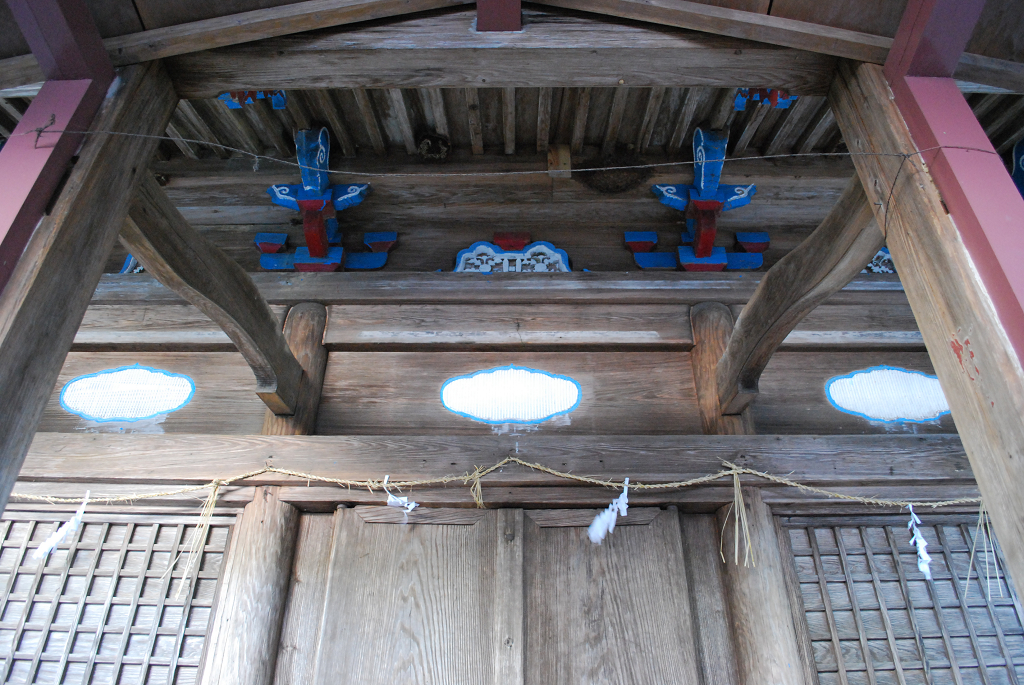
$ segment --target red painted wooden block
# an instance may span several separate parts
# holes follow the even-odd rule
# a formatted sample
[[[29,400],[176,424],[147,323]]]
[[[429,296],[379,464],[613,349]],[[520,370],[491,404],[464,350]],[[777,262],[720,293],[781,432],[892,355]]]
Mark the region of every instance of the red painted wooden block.
[[[311,255],[309,249],[300,246],[296,251],[294,261],[294,266],[296,271],[305,272],[329,272],[338,271],[342,264],[344,257],[344,249],[341,247],[333,247],[329,248],[328,253],[325,257],[319,258]]]
[[[497,245],[502,249],[508,251],[519,251],[532,241],[530,232],[495,232],[493,236],[493,243]]]
[[[693,250],[697,258],[706,258],[711,256],[715,240],[717,228],[717,218],[720,213],[724,203],[716,200],[701,200],[691,199],[687,208],[687,218],[694,219],[694,235]]]
[[[678,248],[678,256],[680,265],[684,270],[696,272],[721,271],[727,266],[728,261],[724,247],[713,247],[710,254],[706,257],[700,257],[696,256],[692,247],[683,246]]]
[[[305,239],[310,256],[321,258],[326,257],[328,253],[329,241],[326,229],[324,213],[325,203],[321,200],[297,200],[302,214]]]
[[[769,248],[770,244],[769,234],[766,232],[737,232],[735,236],[738,244],[748,253],[763,253]]]
[[[634,254],[651,252],[657,243],[658,239],[657,233],[653,231],[627,231],[624,236],[627,248]]]
[[[287,233],[257,233],[255,237],[254,242],[262,254],[271,254],[278,253],[285,249],[287,242]]]
[[[388,252],[397,244],[397,232],[393,231],[385,232],[370,232],[364,233],[364,242],[370,249],[373,253]]]

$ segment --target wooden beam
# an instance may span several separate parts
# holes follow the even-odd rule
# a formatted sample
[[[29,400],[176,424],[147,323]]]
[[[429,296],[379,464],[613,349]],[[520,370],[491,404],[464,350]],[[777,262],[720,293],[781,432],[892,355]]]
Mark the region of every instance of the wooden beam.
[[[964,81],[1002,88],[1015,93],[1024,93],[1024,66],[1021,62],[998,59],[975,54],[965,53],[961,57],[952,76],[959,81]]]
[[[322,121],[329,129],[333,141],[337,143],[345,157],[356,157],[356,149],[346,124],[342,118],[340,109],[330,91],[321,89],[312,89],[304,93],[305,101],[312,106],[314,110],[313,118],[317,118],[317,113]]]
[[[484,151],[481,114],[480,109],[479,94],[477,88],[465,88],[464,92],[467,104],[467,112],[468,124],[470,135],[472,154],[477,155],[482,155]]]
[[[702,87],[692,87],[687,89],[684,101],[678,115],[668,147],[669,154],[677,154],[688,145],[689,138],[688,134],[693,125],[697,109],[702,102],[708,97],[710,88]]]
[[[792,564],[791,559],[783,557],[773,518],[758,489],[751,488],[744,491],[744,501],[752,562],[748,567],[744,562],[747,542],[741,528],[740,540],[736,540],[735,519],[730,520],[728,515],[737,516],[737,512],[726,507],[719,511],[718,518],[721,532],[721,545],[725,552],[724,576],[736,649],[737,669],[742,683],[771,683],[781,685],[812,685],[805,677],[804,669],[799,667],[803,662],[786,581],[784,564]],[[737,544],[739,561],[735,563]]]
[[[571,154],[581,154],[583,147],[585,138],[591,95],[591,89],[588,87],[579,90],[574,119],[573,119],[571,143]]]
[[[959,438],[949,435],[742,436],[681,435],[677,436],[609,435],[451,436],[447,435],[327,436],[280,436],[38,433],[19,479],[28,482],[97,482],[135,485],[202,484],[211,480],[261,469],[271,457],[276,467],[342,479],[378,479],[389,473],[391,480],[425,479],[466,472],[504,459],[520,442],[520,458],[563,471],[617,479],[628,473],[634,482],[677,481],[721,471],[723,460],[821,487],[873,489],[906,486],[971,486],[974,480]],[[586,486],[517,465],[495,472],[482,482],[485,489],[506,487],[569,488]],[[306,485],[306,481],[272,473],[245,481],[246,485]],[[744,484],[765,484],[757,478],[742,476]],[[725,479],[721,484],[731,491],[732,483]],[[201,458],[215,453],[217,459]]]
[[[373,106],[368,94],[365,89],[355,87],[352,91],[356,101],[361,117],[375,153],[379,155],[385,155],[387,150],[377,117]]]
[[[435,131],[437,134],[448,138],[450,135],[446,110],[442,90],[435,88],[430,89],[426,89],[427,97],[427,101],[424,106],[428,106],[433,115]]]
[[[278,488],[258,488],[254,500],[246,506],[233,531],[230,549],[226,557],[222,581],[204,660],[201,683],[208,685],[273,685],[280,634],[288,597],[288,591],[300,520],[300,513],[293,507],[280,501]]]
[[[737,416],[723,416],[719,399],[716,372],[717,366],[733,334],[733,317],[728,307],[720,303],[704,302],[691,307],[690,318],[694,341],[694,346],[691,355],[696,393],[703,431],[706,435],[754,435],[754,427],[748,410]]]
[[[294,414],[290,416],[279,416],[267,408],[261,433],[265,435],[311,435],[315,433],[316,420],[327,362],[327,352],[324,341],[328,317],[327,309],[319,303],[300,303],[288,311],[284,329],[284,335],[290,350],[302,368],[303,372],[297,394]]]
[[[739,414],[757,397],[758,379],[774,353],[799,322],[817,306],[856,277],[884,244],[884,237],[873,221],[873,215],[859,178],[853,178],[837,204],[818,228],[802,243],[778,262],[765,274],[737,322],[716,370],[718,399],[725,414]]]
[[[303,370],[289,349],[275,317],[245,272],[232,260],[206,241],[177,211],[154,179],[147,177],[140,184],[121,237],[125,246],[151,273],[218,323],[231,338],[252,369],[257,379],[257,394],[276,414],[292,414],[295,410]]]
[[[1010,571],[1017,579],[1024,576],[1024,503],[1019,495],[1024,479],[1024,381],[1019,358],[999,318],[991,291],[982,280],[976,260],[971,257],[958,224],[954,224],[933,179],[917,157],[872,156],[914,150],[916,145],[892,98],[880,67],[842,63],[829,98],[846,141],[855,154],[854,162],[878,222],[886,230],[888,245],[970,458],[1005,553]]]
[[[510,155],[515,154],[516,148],[516,89],[512,87],[503,88],[502,95],[502,115],[503,131],[504,151],[506,155]]]
[[[761,124],[772,107],[771,103],[766,100],[755,106],[754,111],[750,113],[739,138],[736,143],[732,154],[737,157],[741,157],[747,154],[749,145]]]
[[[540,153],[547,153],[550,142],[552,106],[552,87],[539,87],[538,104],[537,129],[537,151]]]
[[[265,89],[463,87],[635,87],[664,86],[777,87],[796,94],[825,94],[834,70],[835,58],[815,53],[688,32],[656,30],[631,25],[611,24],[597,19],[531,10],[525,12],[530,28],[522,33],[473,32],[473,11],[426,16],[394,24],[319,32],[316,39],[280,38],[178,56],[168,60],[178,91],[185,98],[209,98],[231,90],[258,87]]]
[[[758,13],[721,7],[685,0],[537,0],[537,4],[600,14],[783,46],[862,61],[883,63],[893,41],[884,37]]]
[[[396,117],[405,147],[408,154],[415,154],[417,150],[415,135],[411,124],[407,107],[401,88],[389,88],[388,92],[391,102],[393,111]]]
[[[658,118],[663,100],[666,90],[664,87],[655,87],[650,90],[644,115],[638,133],[635,145],[636,149],[639,154],[644,154],[649,146]]]
[[[128,69],[121,74],[119,89],[103,103],[94,128],[135,135],[89,135],[81,149],[78,160],[51,212],[36,228],[0,299],[0,410],[6,418],[0,425],[0,505],[5,503],[77,329],[127,211],[130,200],[152,154],[170,119],[177,97],[161,64],[150,64]]]
[[[218,144],[219,141],[216,135],[202,117],[196,111],[192,104],[187,100],[180,100],[176,110],[178,115],[190,126],[200,139],[207,143],[216,156],[222,159],[227,159],[230,155],[229,151],[225,150],[222,146]]]

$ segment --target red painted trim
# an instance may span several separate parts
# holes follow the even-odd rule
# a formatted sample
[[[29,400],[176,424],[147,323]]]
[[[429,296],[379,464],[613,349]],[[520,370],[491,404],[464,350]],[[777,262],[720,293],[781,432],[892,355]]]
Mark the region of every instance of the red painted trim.
[[[957,64],[969,41],[985,4],[985,0],[909,0],[885,65],[885,76],[891,81],[903,75],[916,76],[951,77]]]
[[[46,81],[0,152],[0,188],[4,189],[4,198],[0,206],[0,291],[5,287],[23,250],[63,176],[69,160],[76,151],[83,138],[82,134],[60,133],[64,130],[86,130],[102,102],[105,89],[100,91],[93,80]],[[59,133],[44,133],[37,136],[34,129],[45,126]]]
[[[890,82],[896,102],[919,149],[945,147],[923,154],[924,159],[987,290],[994,303],[998,316],[1019,358],[1024,360],[1024,213],[1024,201],[969,106],[951,78],[904,77]]]
[[[477,31],[518,31],[522,29],[522,17],[521,0],[477,0]]]

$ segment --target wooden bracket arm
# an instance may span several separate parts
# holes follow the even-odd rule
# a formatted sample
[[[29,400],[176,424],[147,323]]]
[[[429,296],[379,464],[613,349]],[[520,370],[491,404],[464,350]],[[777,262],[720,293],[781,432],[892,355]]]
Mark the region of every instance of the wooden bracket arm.
[[[855,177],[850,181],[840,199],[816,230],[796,248],[786,255],[767,272],[736,322],[727,347],[717,366],[717,380],[719,400],[723,414],[739,414],[757,397],[759,377],[773,354],[796,325],[813,309],[852,280],[884,245],[885,239],[873,220],[873,213],[859,179]]]
[[[284,329],[285,339],[304,371],[300,385],[294,415],[280,416],[268,409],[265,416],[262,435],[310,435],[314,433],[328,355],[327,350],[323,343],[328,317],[327,307],[318,303],[305,302],[293,306],[287,313]]]
[[[234,343],[252,369],[257,379],[257,394],[275,414],[292,414],[295,410],[303,369],[290,350],[275,316],[248,275],[237,263],[208,241],[184,219],[154,179],[148,175],[141,183],[121,233],[121,242],[155,278],[201,310],[221,327]]]

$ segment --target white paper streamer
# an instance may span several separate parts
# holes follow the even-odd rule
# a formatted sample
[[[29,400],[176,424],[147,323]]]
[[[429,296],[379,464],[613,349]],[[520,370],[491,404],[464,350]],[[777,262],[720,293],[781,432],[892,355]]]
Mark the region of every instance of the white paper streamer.
[[[409,498],[405,496],[398,497],[387,491],[386,486],[389,479],[387,474],[384,479],[385,491],[388,495],[387,506],[405,509],[406,513],[409,513],[419,506],[419,504],[413,501],[409,501]]]
[[[929,564],[932,559],[926,550],[928,544],[921,533],[918,527],[922,522],[913,510],[913,506],[909,506],[911,517],[907,527],[912,533],[911,544],[916,546],[918,555],[918,567],[927,580],[932,580]]]
[[[43,544],[34,551],[32,558],[37,561],[44,559],[61,543],[77,530],[82,521],[85,509],[89,499],[89,491],[87,491],[82,503],[73,516],[45,540]]]
[[[608,508],[598,514],[588,528],[588,535],[592,543],[599,544],[614,530],[618,515],[626,517],[628,508],[628,490],[629,478],[625,478],[622,494],[612,501]]]

